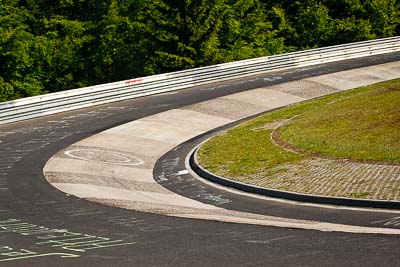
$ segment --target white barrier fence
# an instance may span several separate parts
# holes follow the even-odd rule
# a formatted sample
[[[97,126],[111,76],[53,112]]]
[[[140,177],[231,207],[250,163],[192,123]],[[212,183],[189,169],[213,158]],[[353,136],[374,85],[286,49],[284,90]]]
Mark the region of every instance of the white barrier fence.
[[[0,124],[5,124],[38,117],[71,110],[118,101],[192,87],[265,73],[270,71],[307,66],[349,59],[389,53],[400,52],[400,36],[389,38],[353,43],[271,56],[252,59],[181,71],[157,75],[100,85],[31,97],[0,103]]]

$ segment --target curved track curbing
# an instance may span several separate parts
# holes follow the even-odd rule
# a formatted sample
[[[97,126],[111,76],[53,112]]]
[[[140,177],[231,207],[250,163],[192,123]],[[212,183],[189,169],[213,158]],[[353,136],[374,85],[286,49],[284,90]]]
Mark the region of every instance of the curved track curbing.
[[[304,194],[288,191],[277,190],[248,184],[222,177],[212,173],[201,166],[197,159],[197,152],[199,147],[198,146],[190,156],[189,163],[194,172],[201,177],[218,184],[240,190],[245,192],[257,194],[265,196],[279,198],[296,201],[343,206],[388,209],[393,209],[400,210],[400,202],[396,201],[370,200],[365,199],[345,198],[333,197],[308,194]]]

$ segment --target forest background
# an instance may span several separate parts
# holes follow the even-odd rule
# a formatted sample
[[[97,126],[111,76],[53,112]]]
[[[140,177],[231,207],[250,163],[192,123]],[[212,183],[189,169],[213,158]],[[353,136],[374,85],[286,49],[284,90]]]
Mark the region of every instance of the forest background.
[[[400,35],[400,0],[304,0],[300,1],[286,0],[137,0],[3,0],[0,4],[0,102],[30,96],[167,72],[312,48]]]

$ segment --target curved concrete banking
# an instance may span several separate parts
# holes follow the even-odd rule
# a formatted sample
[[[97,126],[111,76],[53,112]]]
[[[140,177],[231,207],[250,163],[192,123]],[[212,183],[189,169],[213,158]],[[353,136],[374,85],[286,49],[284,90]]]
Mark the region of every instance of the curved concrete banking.
[[[158,184],[153,177],[153,168],[156,161],[165,153],[177,145],[208,131],[246,117],[308,99],[365,85],[400,77],[400,61],[385,64],[300,80],[229,95],[178,109],[174,109],[135,121],[110,129],[78,142],[53,156],[47,163],[44,169],[44,174],[49,183],[63,192],[92,201],[112,206],[166,215],[180,217],[293,228],[358,233],[400,234],[400,229],[390,229],[344,225],[313,221],[297,220],[226,210],[177,195]],[[175,175],[187,174],[187,170],[182,170]],[[279,77],[267,77],[264,79],[279,79]]]

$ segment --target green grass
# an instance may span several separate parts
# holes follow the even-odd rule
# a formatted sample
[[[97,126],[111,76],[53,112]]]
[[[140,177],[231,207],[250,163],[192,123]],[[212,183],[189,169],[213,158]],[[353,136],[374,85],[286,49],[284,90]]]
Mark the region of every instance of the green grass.
[[[376,89],[344,99],[304,113],[287,125],[280,129],[281,138],[292,146],[306,151],[310,151],[323,156],[339,158],[345,158],[360,161],[380,161],[392,163],[400,163],[400,81],[387,83]]]
[[[279,129],[280,137],[291,146],[324,156],[345,158],[364,161],[380,161],[390,163],[400,163],[400,80],[391,81],[327,96],[304,102],[266,114],[257,118],[241,124],[211,139],[202,146],[199,151],[199,160],[204,167],[217,174],[231,177],[264,176],[270,174],[271,170],[286,163],[296,163],[307,157],[307,153],[299,154],[287,151],[275,145],[270,138],[272,130],[271,123],[278,123],[288,119],[294,119]]]

